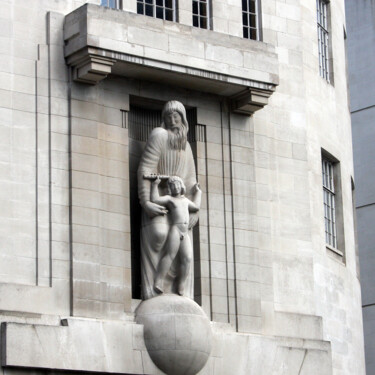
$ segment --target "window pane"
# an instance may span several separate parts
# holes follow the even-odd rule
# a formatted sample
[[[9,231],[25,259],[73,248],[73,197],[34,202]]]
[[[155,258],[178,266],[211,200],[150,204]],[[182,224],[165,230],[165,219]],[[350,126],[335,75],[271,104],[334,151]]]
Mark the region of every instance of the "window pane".
[[[165,7],[172,9],[173,9],[173,1],[171,0],[165,0]]]
[[[163,4],[163,0],[156,0],[156,5],[161,6],[162,8]]]
[[[248,26],[248,15],[247,13],[243,13],[243,26]]]
[[[243,34],[244,38],[249,38],[248,28],[247,27],[243,27]]]
[[[207,8],[206,4],[201,2],[200,5],[200,15],[203,16],[207,16],[207,11],[206,13]]]
[[[244,11],[248,11],[247,2],[249,0],[242,0],[242,10]]]
[[[249,3],[250,7],[249,11],[252,13],[256,13],[256,5],[255,0],[250,0]]]
[[[116,8],[115,0],[109,0],[109,7],[114,8]]]
[[[101,0],[101,6],[108,6],[108,0]]]
[[[166,9],[165,12],[165,19],[171,21],[173,21],[173,10]]]
[[[206,29],[207,29],[207,19],[205,18],[201,18],[200,21],[200,27]]]
[[[198,17],[199,16],[193,15],[193,26],[197,27],[199,26]]]
[[[152,18],[153,14],[153,6],[151,5],[146,5],[146,10],[145,14],[148,16],[151,16]]]
[[[251,27],[255,27],[257,26],[256,21],[256,16],[251,14],[250,15],[250,25]]]
[[[252,28],[250,30],[250,39],[257,40],[257,30]]]
[[[193,2],[193,14],[198,14],[198,2],[194,1]]]
[[[153,0],[145,0],[146,4],[153,4]]]
[[[143,4],[138,2],[137,5],[137,13],[139,14],[143,14],[144,12],[144,6]]]
[[[159,7],[156,7],[156,18],[164,19],[164,17],[163,8]]]

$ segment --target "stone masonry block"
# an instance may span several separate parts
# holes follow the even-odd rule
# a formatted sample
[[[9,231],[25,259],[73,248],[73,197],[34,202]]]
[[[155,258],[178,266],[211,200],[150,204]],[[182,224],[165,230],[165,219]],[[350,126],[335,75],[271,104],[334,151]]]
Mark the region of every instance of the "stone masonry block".
[[[189,56],[193,56],[201,58],[204,58],[204,43],[197,41],[193,39],[189,40],[186,40],[186,38],[182,38],[173,36],[169,36],[169,50],[172,52],[184,54],[188,54]]]
[[[150,30],[130,26],[128,29],[128,39],[130,43],[151,47],[162,50],[168,50],[168,36],[164,34],[156,34]]]
[[[205,54],[206,58],[210,60],[219,61],[230,64],[236,66],[243,66],[243,56],[238,50],[225,47],[208,45],[206,48]]]

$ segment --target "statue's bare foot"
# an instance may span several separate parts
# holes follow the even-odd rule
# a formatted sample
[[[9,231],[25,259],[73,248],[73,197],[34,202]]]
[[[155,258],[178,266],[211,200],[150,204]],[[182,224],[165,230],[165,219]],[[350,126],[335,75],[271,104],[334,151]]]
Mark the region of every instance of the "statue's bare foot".
[[[158,294],[162,294],[164,291],[163,292],[163,288],[159,283],[155,283],[154,285],[154,289]]]
[[[184,294],[184,286],[183,288],[182,286],[178,288],[178,294],[181,296],[185,295]]]

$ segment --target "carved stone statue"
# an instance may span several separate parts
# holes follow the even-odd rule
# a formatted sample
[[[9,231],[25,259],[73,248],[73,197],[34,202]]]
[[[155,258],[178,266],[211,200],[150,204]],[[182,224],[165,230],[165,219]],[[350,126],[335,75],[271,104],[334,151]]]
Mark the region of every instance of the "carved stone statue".
[[[198,184],[194,185],[195,192],[193,202],[184,196],[186,188],[182,180],[176,176],[168,178],[168,185],[171,195],[159,196],[158,187],[161,181],[158,176],[152,184],[151,197],[151,202],[167,207],[170,218],[170,226],[169,233],[162,251],[162,256],[159,262],[154,283],[154,290],[158,293],[163,293],[164,280],[171,267],[173,261],[179,254],[180,266],[178,273],[178,279],[177,290],[179,295],[183,295],[186,280],[191,264],[193,252],[190,238],[188,232],[189,212],[196,212],[200,209],[201,195],[201,191]]]
[[[190,265],[192,261],[192,247],[188,233],[198,220],[198,214],[192,211],[198,211],[200,203],[200,191],[197,185],[195,167],[191,147],[187,140],[188,124],[184,107],[179,101],[169,101],[164,107],[162,113],[162,123],[160,127],[154,129],[151,133],[142,155],[138,170],[138,193],[142,210],[141,242],[142,280],[142,299],[148,299],[161,293],[180,293],[193,299],[193,269]],[[186,185],[185,194],[173,192],[169,193],[167,179],[173,176],[178,176],[184,184],[176,183],[176,185]],[[188,200],[173,207],[172,203],[178,199],[174,194],[184,195],[190,200],[189,213],[181,206],[187,205]],[[160,179],[155,182],[152,190],[151,187],[156,175],[160,175]],[[179,244],[175,244],[178,232]],[[153,193],[153,199],[151,199],[151,189]],[[176,188],[171,186],[171,190]],[[166,207],[170,210],[169,214]]]
[[[206,364],[212,348],[212,334],[210,322],[202,309],[193,299],[193,250],[190,233],[197,220],[201,201],[201,191],[197,183],[194,161],[191,148],[187,141],[188,125],[184,106],[179,101],[170,101],[163,107],[161,127],[155,128],[151,133],[142,155],[138,170],[138,192],[142,209],[141,240],[142,289],[143,299],[136,311],[136,322],[143,325],[145,345],[151,358],[157,367],[168,375],[196,375]]]

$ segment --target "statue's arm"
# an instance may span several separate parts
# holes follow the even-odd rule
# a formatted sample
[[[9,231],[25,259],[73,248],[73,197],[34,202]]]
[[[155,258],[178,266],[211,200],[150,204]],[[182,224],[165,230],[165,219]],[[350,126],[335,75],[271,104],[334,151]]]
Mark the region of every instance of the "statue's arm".
[[[199,187],[199,186],[198,182],[194,187],[195,192],[193,197],[192,200],[189,200],[189,205],[188,205],[190,213],[191,212],[195,212],[199,211],[201,203],[201,195],[202,193]]]
[[[165,196],[160,197],[158,189],[158,187],[160,183],[160,178],[158,178],[152,182],[151,191],[151,202],[156,204],[161,205],[165,207],[167,206],[170,200],[170,196],[167,195]],[[165,210],[165,214],[169,213],[167,212],[169,211]]]
[[[194,194],[194,187],[197,183],[196,174],[196,170],[193,155],[190,144],[187,142],[186,154],[187,152],[186,167],[184,181],[186,188],[186,195],[190,200]],[[191,211],[189,218],[189,228],[194,227],[198,220],[198,213]]]
[[[142,178],[144,175],[157,174],[159,161],[162,151],[163,146],[165,147],[167,136],[166,130],[161,128],[155,128],[151,133],[147,142],[141,158],[137,173],[138,183],[138,194],[141,206],[151,218],[158,215],[165,215],[165,207],[155,203],[151,202],[150,198],[151,188],[151,180]]]
[[[187,142],[186,153],[186,165],[185,174],[183,179],[186,187],[186,194],[190,199],[194,193],[194,192],[193,188],[197,182],[196,175],[196,171],[194,159],[190,144],[188,143]]]

